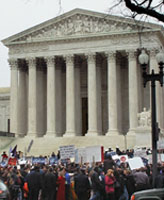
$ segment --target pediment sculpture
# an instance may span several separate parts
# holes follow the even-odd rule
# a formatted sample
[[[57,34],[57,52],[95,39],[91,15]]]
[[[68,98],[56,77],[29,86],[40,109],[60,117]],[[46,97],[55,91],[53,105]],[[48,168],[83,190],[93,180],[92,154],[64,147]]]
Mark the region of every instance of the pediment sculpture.
[[[119,33],[125,31],[127,32],[132,31],[137,31],[137,27],[133,24],[123,21],[116,21],[103,18],[89,16],[76,14],[76,15],[70,17],[59,21],[59,22],[54,23],[34,32],[15,41],[24,41],[24,40],[28,41],[32,41],[44,39],[48,39],[52,38],[54,39],[59,37],[84,35],[88,34],[107,33]]]

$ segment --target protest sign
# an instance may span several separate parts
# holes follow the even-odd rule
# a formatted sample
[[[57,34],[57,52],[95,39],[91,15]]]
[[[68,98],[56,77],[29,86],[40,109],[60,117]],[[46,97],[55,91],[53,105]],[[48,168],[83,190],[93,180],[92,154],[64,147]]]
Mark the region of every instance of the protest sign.
[[[46,164],[46,159],[42,157],[33,157],[32,160],[32,164]]]
[[[67,146],[61,146],[60,149],[60,158],[62,159],[66,159],[75,158],[75,149],[74,145],[69,145]]]
[[[120,156],[119,157],[120,163],[124,163],[128,161],[128,156],[126,155],[122,155]]]
[[[8,165],[15,166],[16,166],[17,162],[17,158],[14,158],[10,157],[8,161]]]
[[[78,148],[80,149],[76,149],[75,153],[76,151],[75,156],[75,163],[78,164],[78,163],[83,164],[87,162],[86,149],[87,148]]]
[[[50,165],[57,164],[58,164],[58,160],[57,157],[50,157],[49,159],[49,163]]]
[[[8,163],[8,159],[3,159],[2,161],[1,159],[0,166],[2,167],[6,167]]]
[[[103,160],[102,155],[102,151],[103,151],[101,146],[89,146],[91,147],[86,147],[86,162],[90,163],[95,162],[102,162]]]
[[[25,163],[27,162],[25,158],[22,158],[18,160],[18,164],[21,165],[27,164]]]
[[[133,157],[135,158],[128,159],[129,166],[131,170],[137,169],[145,166],[144,165],[144,164],[141,158],[142,157]]]

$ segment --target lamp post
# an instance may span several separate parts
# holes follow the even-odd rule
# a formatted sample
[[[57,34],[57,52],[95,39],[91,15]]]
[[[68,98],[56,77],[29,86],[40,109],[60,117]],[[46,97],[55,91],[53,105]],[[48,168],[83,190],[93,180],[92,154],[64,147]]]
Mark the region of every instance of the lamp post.
[[[143,48],[139,57],[139,62],[142,67],[143,73],[142,72],[143,79],[143,83],[144,87],[146,87],[146,83],[150,81],[151,83],[151,118],[152,136],[152,156],[153,172],[153,188],[155,183],[155,178],[157,174],[157,144],[159,131],[158,124],[156,120],[156,87],[155,82],[158,81],[159,81],[162,88],[163,84],[163,72],[164,58],[164,54],[161,52],[160,52],[156,55],[156,59],[159,65],[159,73],[155,73],[153,69],[152,69],[151,73],[148,73],[146,69],[149,61],[149,57],[145,51]]]

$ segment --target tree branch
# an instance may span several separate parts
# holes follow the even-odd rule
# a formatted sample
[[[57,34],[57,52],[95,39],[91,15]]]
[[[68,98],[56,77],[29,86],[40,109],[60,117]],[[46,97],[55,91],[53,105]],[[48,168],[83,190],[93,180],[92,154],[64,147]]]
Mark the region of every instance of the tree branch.
[[[133,12],[135,12],[139,14],[145,14],[155,18],[159,20],[160,21],[164,22],[164,15],[159,13],[159,12],[156,11],[152,9],[145,8],[141,6],[135,5],[135,4],[130,1],[132,0],[124,0],[125,3],[127,8],[128,8]]]

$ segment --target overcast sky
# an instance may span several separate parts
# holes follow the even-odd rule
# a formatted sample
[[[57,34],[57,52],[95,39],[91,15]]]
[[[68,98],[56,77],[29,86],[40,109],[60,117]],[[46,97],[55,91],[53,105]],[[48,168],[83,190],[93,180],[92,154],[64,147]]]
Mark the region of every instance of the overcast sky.
[[[55,17],[59,15],[59,11],[61,14],[76,8],[80,8],[102,12],[107,12],[108,7],[114,0],[61,0],[61,7],[60,4],[60,0],[4,0],[0,2],[0,41],[6,38],[38,24],[45,21]],[[0,42],[0,87],[6,87],[10,86],[10,69],[7,61],[8,57],[8,49]]]

